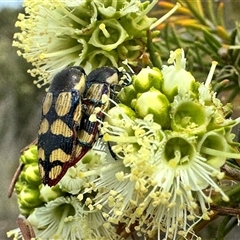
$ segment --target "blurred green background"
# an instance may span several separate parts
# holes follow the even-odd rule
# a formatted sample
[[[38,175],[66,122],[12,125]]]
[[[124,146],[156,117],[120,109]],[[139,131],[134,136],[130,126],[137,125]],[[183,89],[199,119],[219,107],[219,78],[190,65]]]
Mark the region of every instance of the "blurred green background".
[[[8,190],[11,179],[18,165],[19,152],[24,147],[33,141],[37,137],[38,123],[39,125],[42,98],[45,92],[45,89],[39,89],[32,84],[33,80],[29,74],[27,74],[27,69],[31,68],[24,59],[18,57],[16,53],[17,49],[12,47],[13,33],[18,30],[14,26],[19,12],[23,11],[22,9],[2,8],[0,11],[0,85],[0,162],[0,187],[1,191],[0,196],[0,240],[6,240],[6,231],[16,228],[16,220],[18,215],[17,200],[15,194],[8,200]],[[225,1],[227,21],[229,28],[233,27],[236,20],[240,21],[240,0]],[[217,227],[217,223],[211,225],[203,235],[203,239],[209,240],[215,238],[211,234],[211,229]],[[236,240],[240,238],[240,229],[237,229],[228,235],[227,239]]]

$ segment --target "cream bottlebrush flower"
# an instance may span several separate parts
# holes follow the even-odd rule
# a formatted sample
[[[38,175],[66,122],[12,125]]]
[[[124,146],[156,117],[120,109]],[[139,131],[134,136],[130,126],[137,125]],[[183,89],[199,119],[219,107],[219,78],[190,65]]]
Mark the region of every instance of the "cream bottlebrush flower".
[[[116,235],[115,230],[111,225],[107,225],[105,230],[104,223],[105,221],[101,213],[97,208],[92,211],[88,210],[86,206],[75,196],[70,197],[60,197],[48,203],[44,206],[36,209],[28,218],[28,220],[32,226],[36,235],[37,239],[68,239],[75,240],[88,239],[110,239],[110,237]]]
[[[80,201],[76,198],[71,197],[67,198],[61,197],[47,203],[44,207],[36,208],[34,212],[28,217],[28,220],[32,226],[37,237],[44,239],[80,239],[81,235],[81,229],[76,221],[76,217],[79,213],[81,206]]]
[[[150,3],[137,0],[106,1],[86,0],[79,1],[75,0],[70,1],[68,0],[61,1],[53,0],[42,1],[36,0],[24,0],[25,14],[19,14],[16,26],[21,28],[21,32],[15,34],[14,37],[13,45],[19,48],[18,54],[23,56],[28,62],[32,63],[33,69],[29,71],[33,77],[39,76],[36,82],[39,86],[49,83],[53,76],[68,65],[81,65],[87,73],[96,68],[108,65],[117,67],[123,60],[127,59],[133,63],[137,63],[140,57],[145,50],[147,38],[147,31],[155,20],[154,18],[148,18],[146,15],[158,1],[155,0]]]
[[[192,75],[185,70],[184,57],[181,50],[177,50],[176,54],[172,56],[172,60],[178,62],[175,66],[169,68],[162,71],[163,77],[156,73],[153,83],[147,84],[152,79],[150,74],[148,80],[144,79],[140,94],[134,86],[128,86],[119,93],[119,97],[126,105],[117,105],[109,111],[102,130],[105,135],[103,139],[112,143],[112,150],[116,155],[117,161],[111,164],[116,169],[109,171],[102,169],[100,176],[95,182],[97,188],[102,190],[95,197],[96,204],[109,205],[110,211],[104,214],[110,223],[123,223],[127,232],[134,230],[141,234],[152,237],[156,234],[160,238],[161,233],[165,232],[165,238],[176,239],[178,235],[186,236],[200,219],[208,220],[211,213],[209,209],[212,202],[212,193],[218,193],[224,201],[230,200],[218,183],[225,175],[219,170],[228,158],[240,156],[238,152],[233,153],[233,146],[238,143],[233,143],[233,137],[230,133],[233,126],[240,122],[240,118],[234,120],[225,118],[224,106],[217,99],[209,84],[210,75],[205,85],[197,83]],[[155,108],[153,103],[159,101],[158,97],[151,96],[150,106],[147,96],[142,103],[149,107],[149,111],[144,109],[144,118],[138,113],[142,109],[137,104],[138,99],[146,93],[156,95],[155,91],[165,95],[168,100],[167,105],[170,124],[167,126],[154,122],[158,112],[164,119],[167,112],[161,113],[162,109]],[[151,86],[158,79],[161,83],[158,89],[151,90]],[[181,69],[176,69],[179,65]]]
[[[106,152],[106,144],[101,141],[103,140],[99,139],[98,140],[94,145],[92,149],[74,166],[68,169],[67,173],[63,177],[58,184],[61,190],[70,194],[75,195],[79,194],[84,191],[85,188],[89,188],[89,182],[97,177],[99,173],[96,171],[94,171],[95,169],[105,165],[108,158],[106,158],[107,153]]]

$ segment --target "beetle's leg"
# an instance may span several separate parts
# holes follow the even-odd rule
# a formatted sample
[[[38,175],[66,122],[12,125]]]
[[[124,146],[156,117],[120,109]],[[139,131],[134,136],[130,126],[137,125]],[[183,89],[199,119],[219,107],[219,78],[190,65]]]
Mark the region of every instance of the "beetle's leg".
[[[89,117],[89,114],[87,112],[88,109],[87,106],[88,105],[83,102],[82,103],[82,112],[84,116],[82,117]],[[81,121],[80,125],[80,127],[82,123]]]
[[[94,99],[85,98],[82,100],[85,105],[85,106],[92,105],[95,107],[100,107],[106,103],[103,103],[102,101]]]
[[[115,153],[113,152],[111,143],[108,141],[107,143],[109,151],[109,152],[114,160],[117,160],[117,157]]]
[[[90,149],[92,148],[92,143],[88,143],[80,140],[80,139],[77,140],[78,144],[80,144],[82,147]]]

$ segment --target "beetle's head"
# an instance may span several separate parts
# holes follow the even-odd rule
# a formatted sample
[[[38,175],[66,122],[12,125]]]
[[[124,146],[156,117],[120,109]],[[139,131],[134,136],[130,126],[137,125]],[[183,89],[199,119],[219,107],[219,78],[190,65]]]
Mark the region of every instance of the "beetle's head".
[[[84,69],[80,67],[76,66],[72,66],[64,69],[61,72],[57,73],[53,79],[49,89],[49,91],[61,92],[70,91],[71,89],[75,89],[82,93],[84,92],[86,85],[86,75]]]
[[[107,83],[111,85],[113,85],[118,84],[119,80],[119,72],[117,68],[111,67],[100,67],[102,68],[98,68],[89,73],[88,77],[87,78],[87,87],[95,83],[99,83],[99,84],[103,83]]]

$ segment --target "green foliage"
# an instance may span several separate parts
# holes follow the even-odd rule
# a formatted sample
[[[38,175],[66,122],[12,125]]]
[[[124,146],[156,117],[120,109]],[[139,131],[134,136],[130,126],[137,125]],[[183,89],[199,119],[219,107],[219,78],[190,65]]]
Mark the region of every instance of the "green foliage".
[[[233,30],[229,30],[226,28],[224,6],[223,2],[214,3],[210,0],[206,1],[195,0],[197,1],[180,0],[181,7],[166,21],[159,28],[161,31],[159,41],[155,42],[155,47],[160,54],[163,62],[167,60],[169,51],[178,48],[183,48],[187,50],[188,66],[188,70],[194,73],[197,78],[203,81],[213,60],[219,62],[215,73],[215,77],[213,83],[214,89],[219,92],[227,90],[230,90],[230,94],[228,94],[228,102],[233,100],[240,91],[239,85],[240,65],[240,28],[239,23],[235,23],[235,26]],[[175,1],[159,1],[159,7],[152,14],[156,16],[162,15],[171,9],[175,5]]]

